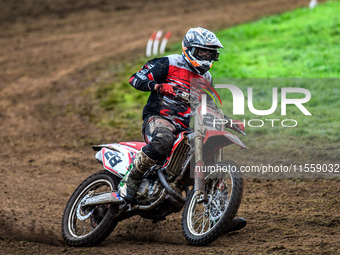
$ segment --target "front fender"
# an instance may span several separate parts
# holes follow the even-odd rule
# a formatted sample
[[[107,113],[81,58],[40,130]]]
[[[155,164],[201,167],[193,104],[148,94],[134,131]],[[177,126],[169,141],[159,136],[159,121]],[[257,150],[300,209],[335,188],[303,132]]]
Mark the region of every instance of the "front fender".
[[[234,143],[235,144],[239,145],[239,146],[244,149],[248,149],[247,148],[239,138],[231,133],[226,131],[220,131],[208,130],[205,135],[203,142],[203,147],[206,148],[213,149],[211,150],[215,151],[221,148],[229,145]]]

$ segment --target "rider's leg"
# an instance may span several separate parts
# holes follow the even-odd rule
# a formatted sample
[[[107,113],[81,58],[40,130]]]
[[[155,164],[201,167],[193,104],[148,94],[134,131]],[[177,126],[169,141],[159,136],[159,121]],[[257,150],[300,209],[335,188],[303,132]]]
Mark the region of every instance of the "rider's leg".
[[[132,169],[125,175],[119,186],[119,193],[126,201],[131,202],[133,199],[139,186],[142,179],[144,173],[153,165],[158,161],[150,158],[141,150],[136,155],[136,157],[134,161]]]
[[[159,116],[152,116],[145,121],[143,127],[143,132],[145,140],[148,144],[143,147],[141,151],[137,153],[136,158],[131,169],[121,182],[119,190],[120,194],[126,201],[131,202],[134,198],[141,181],[144,173],[160,159],[162,158],[170,152],[174,141],[174,136],[175,128],[173,124],[169,121]]]

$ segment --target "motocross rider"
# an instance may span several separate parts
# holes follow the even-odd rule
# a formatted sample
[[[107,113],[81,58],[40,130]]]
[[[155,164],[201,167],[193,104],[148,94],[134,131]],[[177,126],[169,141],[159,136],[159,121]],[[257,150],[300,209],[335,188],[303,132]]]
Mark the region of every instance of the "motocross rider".
[[[132,169],[128,172],[120,183],[119,192],[120,196],[127,202],[132,202],[136,194],[137,189],[140,184],[144,173],[159,160],[164,158],[171,150],[175,139],[175,135],[189,127],[190,117],[190,107],[189,105],[174,97],[174,91],[180,91],[190,93],[190,81],[193,79],[203,79],[210,84],[212,83],[212,77],[209,71],[214,61],[218,61],[219,51],[223,46],[213,32],[203,28],[199,27],[189,29],[182,42],[182,55],[175,54],[153,59],[149,61],[137,72],[130,77],[129,82],[135,89],[151,92],[143,111],[143,121],[142,132],[144,139],[147,144],[138,152],[134,161]],[[233,224],[234,230],[242,228],[246,225],[246,220],[242,218],[235,218]]]

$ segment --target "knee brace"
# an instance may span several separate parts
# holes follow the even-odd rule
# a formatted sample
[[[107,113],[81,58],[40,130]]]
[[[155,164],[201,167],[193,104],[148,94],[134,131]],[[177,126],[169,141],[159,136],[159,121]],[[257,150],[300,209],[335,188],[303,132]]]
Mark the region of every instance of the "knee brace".
[[[152,135],[152,139],[150,143],[143,147],[143,149],[144,153],[148,155],[150,158],[155,159],[159,159],[164,156],[168,154],[171,151],[174,140],[174,135],[170,129],[162,127],[157,127]]]

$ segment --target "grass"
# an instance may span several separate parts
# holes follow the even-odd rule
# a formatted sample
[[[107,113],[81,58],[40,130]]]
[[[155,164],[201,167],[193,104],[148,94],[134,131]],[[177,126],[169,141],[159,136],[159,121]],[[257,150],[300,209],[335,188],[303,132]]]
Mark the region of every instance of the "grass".
[[[280,148],[287,151],[294,147],[299,150],[309,148],[312,157],[321,158],[325,155],[321,148],[330,143],[331,158],[337,158],[340,151],[338,129],[340,125],[340,87],[339,83],[340,73],[340,1],[331,1],[319,5],[314,9],[304,8],[278,15],[263,18],[258,21],[237,26],[216,33],[226,49],[221,50],[220,61],[215,64],[211,71],[216,83],[232,82],[241,88],[247,98],[246,88],[252,86],[254,94],[254,108],[259,109],[269,109],[272,102],[272,87],[278,87],[279,93],[281,87],[301,87],[309,90],[312,96],[310,101],[304,104],[313,116],[304,116],[299,109],[292,105],[287,105],[287,116],[280,116],[280,92],[277,110],[269,116],[257,116],[252,114],[245,105],[246,113],[240,119],[295,119],[299,122],[296,128],[271,127],[268,121],[263,128],[247,128],[248,135],[245,139],[252,149],[260,149],[265,153],[269,153],[274,149]],[[146,102],[149,93],[138,91],[132,88],[128,83],[129,76],[137,71],[145,62],[146,58],[142,58],[133,63],[125,63],[115,67],[117,74],[113,82],[99,85],[95,95],[100,102],[101,108],[109,113],[102,118],[102,124],[117,129],[123,130],[124,139],[132,139],[140,137],[140,130],[142,109]],[[229,116],[235,119],[241,116],[232,116],[232,100],[231,93],[225,89],[218,90],[223,102],[222,107]],[[170,51],[180,53],[182,47],[178,44],[171,47]],[[299,146],[293,146],[298,140]],[[278,79],[280,78],[296,78],[294,79]],[[289,95],[295,97],[304,95]]]
[[[218,77],[249,78],[290,78],[294,77],[309,78],[340,78],[340,21],[339,16],[340,6],[340,2],[336,1],[318,5],[315,9],[304,8],[282,14],[264,18],[256,22],[242,25],[225,30],[217,32],[217,35],[225,47],[221,55],[221,63],[217,63],[212,70],[212,74]]]
[[[282,14],[264,18],[254,23],[245,24],[222,31],[216,33],[225,47],[219,60],[211,70],[216,83],[234,84],[240,87],[247,99],[247,87],[253,87],[253,100],[255,109],[270,109],[272,102],[272,87],[278,87],[278,92],[283,87],[299,87],[308,89],[311,93],[311,100],[303,105],[312,113],[312,116],[304,116],[298,108],[292,105],[287,105],[287,116],[281,116],[280,98],[282,94],[278,94],[278,106],[276,112],[268,116],[255,116],[246,108],[245,116],[241,116],[241,119],[281,119],[296,119],[299,125],[295,128],[282,128],[277,121],[277,127],[272,128],[270,122],[266,122],[263,128],[247,128],[248,135],[245,139],[245,143],[250,143],[252,149],[258,148],[267,153],[274,151],[305,150],[309,151],[311,157],[336,159],[340,152],[338,129],[340,125],[340,78],[340,55],[340,21],[338,13],[340,12],[340,2],[325,2],[312,10],[304,8]],[[232,105],[231,93],[225,89],[217,90],[223,99],[223,108],[226,112],[231,113]],[[299,98],[304,95],[299,94],[290,96]],[[240,118],[238,115],[232,118]]]
[[[95,95],[96,99],[99,100],[99,109],[96,109],[100,117],[100,125],[113,128],[117,131],[122,138],[129,140],[140,139],[142,119],[142,110],[147,100],[149,93],[144,93],[141,91],[136,90],[128,84],[129,77],[141,67],[147,60],[145,59],[139,59],[134,62],[128,63],[122,63],[122,64],[109,67],[114,75],[114,80],[108,83],[96,84]]]

